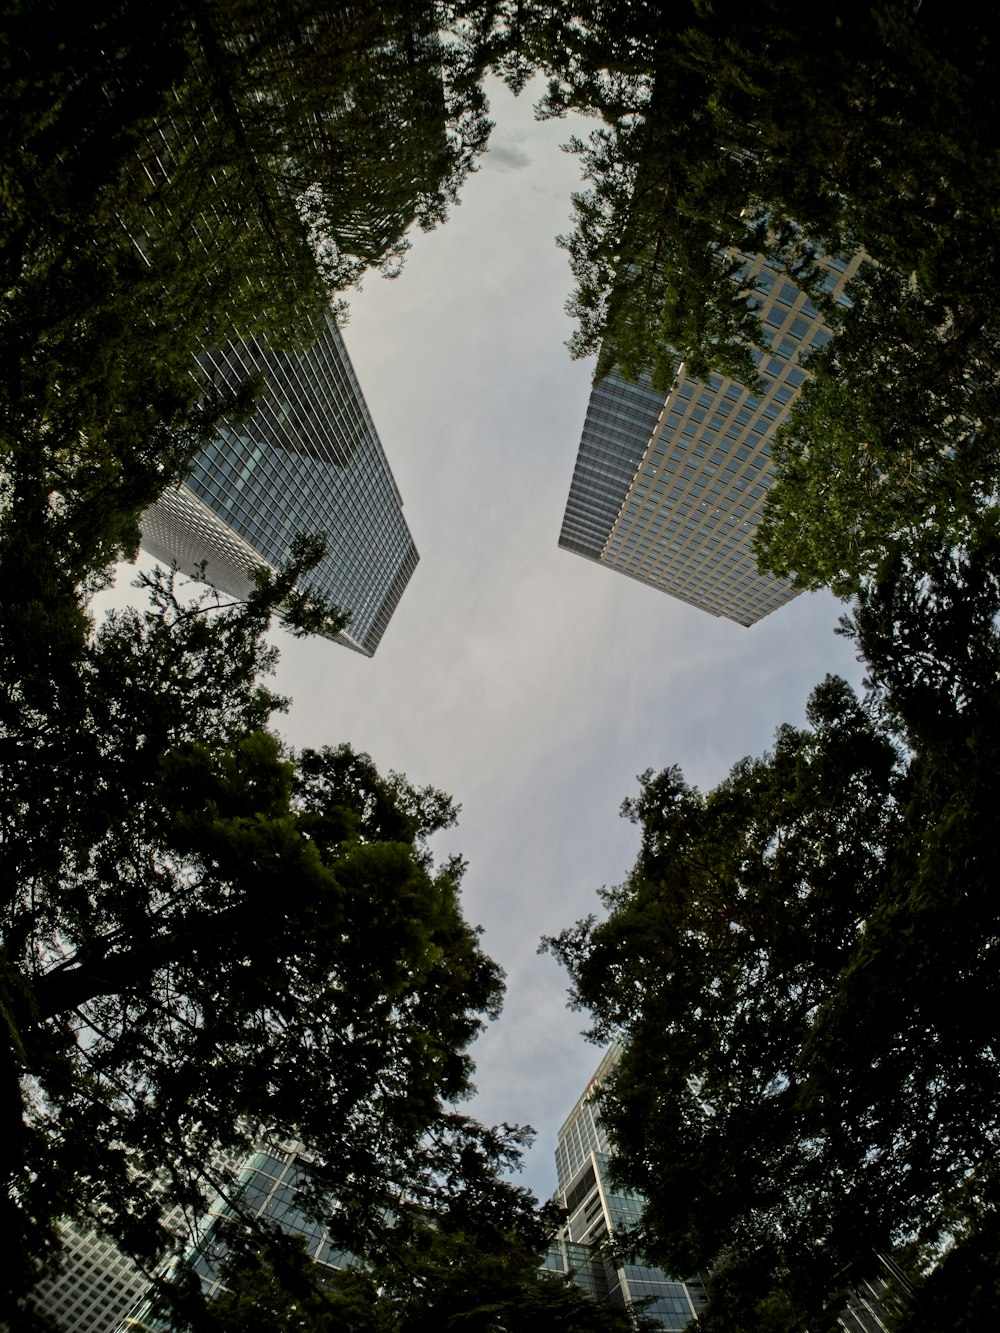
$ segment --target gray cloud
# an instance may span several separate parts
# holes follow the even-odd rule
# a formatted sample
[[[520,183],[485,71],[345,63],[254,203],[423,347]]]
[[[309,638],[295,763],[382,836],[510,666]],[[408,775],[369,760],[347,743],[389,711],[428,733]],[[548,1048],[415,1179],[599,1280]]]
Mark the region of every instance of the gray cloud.
[[[522,170],[530,166],[531,162],[529,155],[519,148],[510,144],[501,144],[491,143],[488,151],[490,167],[495,170],[510,172]]]

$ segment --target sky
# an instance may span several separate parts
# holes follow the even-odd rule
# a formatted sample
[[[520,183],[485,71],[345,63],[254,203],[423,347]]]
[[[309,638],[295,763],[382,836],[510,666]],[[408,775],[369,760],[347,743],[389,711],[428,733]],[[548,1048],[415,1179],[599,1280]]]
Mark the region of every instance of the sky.
[[[500,84],[490,87],[494,130],[489,151],[444,228],[416,236],[402,276],[392,282],[371,277],[351,299],[344,337],[400,491],[421,560],[373,660],[324,641],[278,640],[283,651],[275,685],[294,700],[277,727],[294,746],[351,743],[388,769],[450,792],[462,806],[459,826],[437,838],[437,852],[460,851],[470,863],[462,891],[466,916],[484,929],[483,946],[507,971],[506,1009],[475,1046],[478,1094],[466,1109],[485,1121],[531,1123],[538,1133],[521,1179],[543,1199],[555,1188],[553,1157],[557,1131],[600,1059],[601,1050],[583,1039],[587,1015],[567,1010],[565,977],[551,956],[538,956],[538,940],[599,909],[596,890],[624,879],[638,851],[638,830],[617,814],[641,772],[675,763],[703,790],[721,781],[739,758],[767,750],[779,723],[801,724],[808,693],[829,671],[860,680],[851,645],[832,633],[843,607],[827,594],[805,594],[749,630],[713,617],[556,547],[593,375],[592,362],[572,362],[564,344],[574,327],[563,309],[572,284],[567,257],[553,239],[571,227],[571,193],[579,187],[579,162],[559,146],[587,123],[534,122],[531,89],[516,100]]]

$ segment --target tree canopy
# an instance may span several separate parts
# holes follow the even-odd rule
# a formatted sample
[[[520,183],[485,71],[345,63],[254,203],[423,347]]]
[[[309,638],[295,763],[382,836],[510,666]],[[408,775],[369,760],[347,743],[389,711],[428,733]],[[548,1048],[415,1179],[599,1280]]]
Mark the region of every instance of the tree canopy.
[[[4,1027],[5,1231],[20,1260],[4,1266],[9,1295],[30,1277],[60,1215],[80,1218],[119,1238],[127,1251],[149,1261],[163,1244],[162,1213],[173,1202],[204,1206],[202,1168],[210,1149],[245,1150],[262,1126],[311,1145],[324,1195],[337,1197],[339,1223],[355,1242],[374,1232],[404,1182],[433,1196],[463,1153],[471,1163],[480,1129],[446,1108],[469,1088],[468,1044],[501,1001],[501,973],[482,952],[459,907],[460,858],[433,865],[425,839],[452,823],[456,809],[442,793],[378,773],[370,759],[343,746],[292,753],[267,724],[280,701],[262,681],[275,656],[264,636],[275,609],[314,629],[316,607],[296,607],[293,586],[317,551],[307,549],[281,576],[264,577],[246,603],[226,606],[209,592],[189,601],[163,570],[143,577],[150,608],[108,616],[77,659],[60,659],[47,676],[3,680],[0,852],[4,869],[2,983]]]
[[[827,586],[844,598],[877,579],[880,563],[897,547],[930,568],[939,552],[955,547],[968,550],[991,540],[998,524],[997,483],[1000,478],[1000,448],[995,423],[1000,383],[997,376],[1000,326],[984,311],[959,312],[914,283],[909,276],[868,264],[850,285],[855,306],[835,323],[836,337],[808,359],[809,378],[773,446],[775,475],[754,540],[762,568],[809,588]]]
[[[801,396],[775,450],[775,475],[756,545],[762,569],[809,587],[829,586],[846,596],[871,579],[892,542],[925,553],[936,543],[969,544],[994,520],[999,473],[992,425],[997,387],[997,335],[995,218],[1000,121],[993,35],[975,16],[885,0],[847,21],[833,8],[806,11],[779,4],[580,5],[569,2],[532,8],[525,45],[552,78],[541,114],[581,111],[604,121],[587,142],[576,136],[568,146],[581,155],[587,189],[574,196],[575,228],[565,238],[576,285],[567,309],[579,322],[569,346],[575,355],[597,355],[597,375],[613,370],[669,391],[680,363],[696,379],[714,369],[753,388],[764,339],[755,310],[755,292],[738,280],[743,257],[759,254],[808,293],[830,323],[835,340],[807,363],[816,380]],[[848,258],[861,252],[873,261],[851,286],[846,310],[824,298],[823,258]]]
[[[391,3],[363,15],[357,6],[304,0],[278,8],[242,0],[168,0],[154,13],[132,0],[109,6],[33,0],[5,14],[0,49],[0,269],[5,297],[0,323],[0,349],[7,369],[0,398],[0,465],[3,583],[27,588],[26,602],[45,598],[36,581],[63,578],[68,598],[77,582],[138,547],[138,517],[169,484],[182,478],[223,417],[240,417],[257,387],[209,392],[196,367],[196,356],[235,337],[265,334],[273,345],[304,344],[321,309],[372,269],[396,273],[413,223],[428,228],[441,221],[488,138],[478,39],[464,36],[452,7]]]
[[[955,1289],[955,1272],[971,1272],[991,1289],[997,1279],[986,1239],[995,1225],[998,1080],[994,1014],[1000,1001],[995,959],[998,931],[992,849],[997,839],[996,728],[1000,559],[996,542],[969,554],[939,554],[930,573],[900,555],[862,599],[850,626],[871,670],[864,702],[841,680],[829,679],[812,694],[806,728],[781,727],[772,753],[737,765],[726,781],[705,795],[687,785],[677,768],[643,776],[640,794],[623,807],[642,829],[642,852],[626,883],[602,893],[607,917],[587,919],[548,943],[571,973],[574,1001],[590,1010],[597,1038],[624,1033],[625,1053],[602,1107],[623,1182],[646,1196],[641,1242],[650,1258],[669,1270],[714,1272],[711,1327],[748,1329],[815,1328],[834,1318],[852,1285],[878,1269],[878,1255],[918,1241],[924,1247],[911,1270],[919,1285],[907,1315],[924,1328],[921,1300]]]
[[[433,1209],[474,1178],[482,1209],[503,1192],[497,1174],[519,1142],[516,1131],[490,1131],[453,1110],[470,1085],[469,1041],[500,1003],[501,975],[460,913],[461,859],[433,865],[426,840],[455,819],[450,799],[389,774],[347,747],[290,752],[269,722],[284,703],[263,682],[274,658],[265,636],[276,614],[296,633],[341,628],[345,617],[296,588],[321,549],[314,540],[293,543],[287,569],[265,576],[242,605],[185,595],[167,572],[143,578],[151,608],[92,623],[86,603],[112,558],[136,552],[139,517],[219,427],[247,410],[256,386],[207,386],[196,356],[232,337],[265,335],[272,344],[307,341],[316,313],[369,270],[398,271],[409,227],[440,223],[489,132],[479,75],[493,24],[487,6],[389,4],[373,12],[307,0],[277,9],[241,0],[179,0],[150,11],[129,0],[107,7],[32,0],[3,18],[0,259],[5,295],[0,334],[7,374],[0,399],[0,752],[0,859],[4,863],[0,1005],[5,1036],[0,1099],[5,1126],[5,1297],[21,1295],[56,1246],[55,1223],[70,1217],[111,1235],[146,1264],[171,1243],[162,1219],[173,1202],[195,1218],[213,1187],[207,1154],[250,1145],[262,1126],[308,1141],[316,1162],[314,1207],[337,1197],[337,1222],[354,1248],[373,1247],[402,1188]]]
[[[847,23],[834,11],[792,11],[780,4],[759,5],[752,13],[735,3],[665,5],[539,6],[528,28],[527,48],[552,77],[544,113],[578,110],[606,121],[597,138],[617,145],[594,174],[594,205],[603,193],[611,203],[607,226],[588,233],[619,251],[598,284],[610,305],[585,340],[590,346],[617,336],[614,310],[645,310],[648,329],[658,327],[657,301],[670,300],[685,257],[665,244],[673,229],[686,229],[693,248],[713,250],[721,266],[727,249],[772,250],[776,258],[807,273],[818,244],[828,252],[862,249],[893,272],[915,273],[923,287],[953,304],[974,304],[982,290],[966,259],[976,252],[996,189],[997,110],[990,34],[972,19],[885,0]],[[620,302],[606,288],[628,281],[635,266],[648,268],[650,281]],[[677,342],[678,355],[712,355],[713,340]],[[711,302],[716,276],[706,266],[701,292]],[[582,255],[591,253],[585,226],[577,233]],[[650,341],[647,366],[660,354]]]
[[[623,1182],[646,1194],[643,1247],[671,1271],[714,1271],[709,1327],[819,1330],[882,1252],[905,1254],[917,1291],[904,1316],[917,1333],[967,1289],[970,1328],[997,1288],[996,847],[1000,553],[996,427],[998,115],[995,42],[962,13],[886,0],[855,16],[775,4],[384,4],[179,0],[157,6],[29,0],[6,13],[0,52],[0,267],[6,296],[0,321],[0,653],[0,1007],[8,1300],[24,1294],[67,1216],[96,1226],[148,1264],[170,1243],[163,1217],[172,1202],[196,1216],[213,1186],[208,1151],[247,1149],[262,1127],[307,1142],[315,1163],[306,1200],[366,1265],[299,1298],[295,1255],[244,1247],[232,1257],[271,1324],[421,1329],[614,1328],[616,1318],[534,1271],[545,1230],[530,1198],[500,1180],[522,1139],[454,1111],[470,1084],[469,1041],[499,1003],[502,977],[460,912],[461,859],[433,864],[427,838],[452,824],[453,804],[345,747],[290,751],[274,729],[266,630],[278,609],[297,632],[343,624],[337,611],[295,591],[318,548],[306,541],[240,605],[184,595],[169,572],[144,578],[150,608],[91,623],[86,598],[114,556],[135,552],[140,514],[254,393],[206,386],[195,356],[235,335],[303,341],[320,309],[368,271],[398,272],[409,228],[441,221],[489,135],[480,75],[493,66],[518,87],[535,68],[551,77],[543,115],[582,110],[604,121],[588,142],[575,138],[589,188],[575,196],[573,351],[667,389],[681,360],[695,377],[715,368],[751,384],[762,337],[742,257],[759,253],[812,295],[834,332],[774,449],[777,474],[757,540],[766,569],[858,599],[850,629],[870,666],[866,698],[829,679],[813,694],[807,719],[705,796],[673,769],[647,776],[625,812],[643,828],[642,854],[626,884],[605,893],[606,921],[585,921],[552,941],[601,1037],[623,1030],[627,1049],[604,1104]],[[824,299],[822,261],[862,251],[869,256],[842,309]],[[217,1305],[218,1328],[249,1320],[244,1297]]]
[[[206,1331],[218,1333],[247,1329],[305,1329],[315,1333],[437,1333],[441,1330],[467,1330],[471,1333],[531,1333],[544,1328],[566,1333],[624,1333],[653,1326],[640,1316],[636,1320],[620,1307],[593,1300],[569,1279],[541,1269],[545,1232],[538,1224],[495,1233],[472,1224],[461,1230],[439,1218],[435,1224],[418,1226],[381,1261],[373,1265],[355,1265],[323,1274],[284,1252],[277,1261],[260,1252],[232,1264],[227,1272],[229,1289],[210,1303]]]

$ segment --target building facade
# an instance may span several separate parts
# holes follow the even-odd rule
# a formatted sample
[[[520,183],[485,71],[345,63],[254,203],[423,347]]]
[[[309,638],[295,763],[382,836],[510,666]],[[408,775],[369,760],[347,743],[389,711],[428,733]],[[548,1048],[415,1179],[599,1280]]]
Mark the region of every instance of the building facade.
[[[593,385],[559,542],[560,547],[605,565],[710,613],[749,626],[798,595],[790,582],[759,574],[751,544],[771,477],[771,443],[806,378],[799,356],[828,342],[830,335],[814,302],[759,256],[746,262],[737,280],[756,289],[766,353],[754,352],[764,389],[759,397],[737,382],[712,373],[703,382],[687,377],[682,364],[666,399],[647,383],[630,384],[613,373]],[[849,305],[845,289],[863,261],[860,255],[848,262],[827,259],[824,285],[836,301]]]
[[[111,1333],[131,1327],[129,1314],[144,1305],[152,1284],[151,1275],[122,1251],[111,1236],[67,1222],[60,1227],[62,1247],[55,1264],[24,1302],[25,1307],[63,1333]],[[162,1222],[184,1250],[195,1248],[206,1226],[200,1215],[176,1203],[165,1211]],[[211,1178],[218,1182],[229,1179],[242,1181],[241,1160],[220,1151],[210,1154],[204,1166]]]
[[[309,1258],[327,1269],[345,1267],[352,1259],[334,1245],[325,1226],[300,1206],[299,1194],[308,1184],[310,1159],[300,1144],[265,1141],[241,1164],[232,1188],[226,1197],[217,1197],[203,1226],[193,1263],[207,1296],[216,1296],[225,1288],[219,1273],[230,1251],[221,1225],[236,1218],[244,1222],[251,1219],[303,1240]]]
[[[241,598],[250,588],[249,570],[262,564],[274,567],[287,558],[291,538],[298,533],[326,535],[328,553],[306,581],[352,616],[338,641],[367,656],[373,655],[417,563],[417,552],[402,512],[401,499],[344,344],[332,316],[328,315],[307,350],[286,352],[270,349],[264,340],[236,341],[200,359],[209,381],[235,388],[257,377],[264,387],[250,415],[240,424],[224,425],[215,441],[201,452],[187,481],[164,494],[142,518],[142,545],[153,556],[201,578],[222,591]]]
[[[148,1290],[149,1278],[108,1237],[67,1225],[62,1228],[63,1249],[58,1270],[50,1273],[38,1284],[24,1304],[32,1313],[49,1321],[50,1325],[64,1333],[113,1333],[125,1315]]]
[[[326,1269],[336,1269],[349,1265],[352,1257],[334,1247],[326,1227],[300,1206],[299,1192],[308,1184],[309,1158],[300,1143],[265,1141],[235,1169],[231,1184],[217,1195],[198,1225],[198,1234],[187,1256],[207,1296],[214,1297],[226,1289],[220,1273],[230,1252],[225,1227],[257,1222],[265,1229],[278,1230],[302,1240],[309,1258]],[[170,1333],[174,1326],[169,1316],[158,1312],[154,1299],[146,1298],[133,1303],[125,1319],[109,1328],[106,1333]]]
[[[557,1185],[556,1202],[566,1210],[566,1221],[546,1257],[546,1269],[569,1276],[595,1300],[607,1300],[623,1306],[636,1306],[670,1333],[682,1331],[708,1303],[702,1277],[675,1280],[658,1268],[639,1263],[615,1243],[616,1236],[634,1229],[641,1219],[643,1196],[611,1186],[608,1171],[610,1145],[598,1113],[597,1093],[620,1057],[620,1042],[614,1041],[559,1132],[556,1153]],[[888,1333],[895,1326],[910,1287],[905,1274],[889,1255],[879,1255],[876,1273],[853,1289],[836,1321],[842,1333]]]
[[[595,1299],[628,1306],[639,1303],[649,1317],[655,1319],[664,1330],[683,1330],[705,1304],[705,1289],[700,1279],[674,1280],[659,1269],[641,1263],[619,1249],[614,1238],[636,1226],[644,1203],[640,1195],[611,1187],[608,1174],[610,1146],[597,1111],[596,1093],[618,1059],[619,1049],[615,1044],[606,1055],[560,1130],[556,1152],[557,1200],[567,1211],[566,1221],[546,1260],[547,1268],[568,1274]]]
[[[330,1269],[348,1264],[351,1258],[333,1245],[327,1229],[300,1206],[298,1196],[308,1177],[309,1158],[298,1143],[265,1142],[241,1162],[217,1155],[210,1166],[220,1186],[203,1217],[191,1218],[175,1207],[169,1211],[164,1221],[177,1235],[189,1237],[185,1252],[209,1297],[222,1291],[221,1270],[229,1251],[224,1227],[234,1219],[253,1219],[301,1239],[311,1260]],[[108,1237],[67,1224],[62,1231],[63,1246],[58,1269],[39,1282],[24,1305],[65,1333],[169,1333],[174,1326],[169,1316],[159,1313],[151,1292],[152,1280]]]

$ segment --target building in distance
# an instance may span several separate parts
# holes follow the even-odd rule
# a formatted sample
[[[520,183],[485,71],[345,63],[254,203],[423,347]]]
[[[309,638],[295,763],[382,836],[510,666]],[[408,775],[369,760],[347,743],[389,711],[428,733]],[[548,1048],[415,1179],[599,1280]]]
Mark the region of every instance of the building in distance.
[[[187,481],[167,491],[142,517],[142,546],[154,557],[200,577],[219,590],[239,598],[250,590],[250,570],[263,564],[274,568],[287,558],[291,539],[298,533],[325,535],[327,553],[307,583],[352,616],[336,640],[370,658],[378,645],[419,558],[403,514],[401,499],[340,332],[329,314],[305,351],[283,351],[269,348],[264,340],[238,340],[199,358],[209,380],[235,388],[258,376],[264,387],[252,411],[242,424],[225,424],[216,439],[201,452]]]
[[[758,256],[745,264],[738,281],[756,288],[766,353],[755,353],[764,390],[760,397],[735,381],[713,373],[703,382],[687,377],[682,366],[666,399],[648,381],[633,384],[612,373],[593,385],[559,542],[560,547],[605,565],[710,613],[749,626],[798,595],[791,582],[758,573],[752,545],[765,494],[771,482],[771,443],[807,376],[799,358],[831,337],[815,304],[798,287]],[[825,287],[835,299],[849,305],[845,289],[865,258],[860,255],[848,262],[826,259]]]
[[[619,1062],[622,1050],[620,1039],[614,1040],[558,1134],[556,1202],[566,1211],[566,1220],[548,1252],[545,1267],[552,1271],[568,1275],[593,1298],[636,1309],[670,1333],[683,1331],[708,1304],[705,1282],[700,1276],[680,1281],[622,1251],[615,1238],[632,1230],[640,1223],[645,1201],[640,1194],[611,1186],[608,1169],[611,1147],[599,1115],[598,1091]],[[840,1333],[889,1333],[897,1324],[911,1285],[891,1255],[879,1255],[876,1273],[850,1291],[836,1321]]]
[[[566,1220],[548,1254],[545,1267],[557,1272],[567,1273],[596,1300],[603,1300],[627,1307],[637,1305],[664,1330],[683,1330],[706,1303],[704,1284],[698,1279],[679,1281],[619,1250],[614,1238],[634,1228],[640,1219],[644,1201],[639,1194],[612,1188],[608,1174],[610,1145],[599,1116],[596,1094],[620,1057],[620,1047],[617,1042],[609,1049],[559,1132],[556,1153],[557,1201],[566,1211]]]

